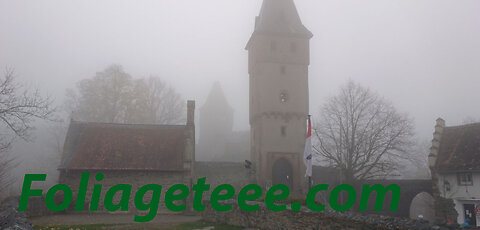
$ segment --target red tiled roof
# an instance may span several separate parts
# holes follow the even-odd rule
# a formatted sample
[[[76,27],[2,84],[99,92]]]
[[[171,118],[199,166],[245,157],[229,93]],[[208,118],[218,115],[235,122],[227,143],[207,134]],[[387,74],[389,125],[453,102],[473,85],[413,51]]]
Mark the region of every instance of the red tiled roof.
[[[92,123],[71,122],[65,143],[64,152],[65,156],[59,169],[76,170],[145,170],[168,171],[183,171],[184,135],[185,126],[143,125],[133,125]]]

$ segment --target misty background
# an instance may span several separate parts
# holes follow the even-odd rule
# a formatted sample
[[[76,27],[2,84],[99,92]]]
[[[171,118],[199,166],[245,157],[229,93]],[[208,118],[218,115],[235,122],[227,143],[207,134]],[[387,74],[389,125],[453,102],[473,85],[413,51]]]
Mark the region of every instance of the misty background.
[[[82,79],[89,78],[113,64],[123,65],[125,71],[135,78],[156,75],[174,87],[186,99],[197,100],[197,108],[203,105],[214,82],[219,81],[228,101],[234,110],[234,130],[248,130],[248,88],[247,53],[244,48],[252,32],[262,1],[258,0],[201,0],[121,1],[115,0],[93,1],[44,1],[0,0],[0,68],[14,68],[18,81],[39,89],[55,98],[55,105],[62,106],[66,98],[65,91]],[[362,0],[296,0],[296,4],[304,25],[313,32],[309,80],[310,96],[310,113],[315,116],[323,102],[338,91],[340,85],[352,80],[377,92],[393,103],[399,111],[407,113],[413,118],[418,141],[431,140],[436,117],[441,117],[446,120],[448,126],[461,124],[466,120],[480,120],[480,107],[478,102],[480,82],[480,0]],[[21,182],[24,173],[47,169],[53,173],[57,165],[54,149],[64,142],[53,124],[41,122],[37,127],[35,143],[19,140],[12,151],[22,162],[14,172]],[[66,120],[67,114],[59,114]]]

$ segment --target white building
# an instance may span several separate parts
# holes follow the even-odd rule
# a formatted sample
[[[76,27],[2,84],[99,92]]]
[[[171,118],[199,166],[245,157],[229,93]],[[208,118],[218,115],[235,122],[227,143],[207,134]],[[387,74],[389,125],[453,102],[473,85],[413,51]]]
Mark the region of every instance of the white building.
[[[429,157],[429,162],[431,170],[439,191],[439,196],[453,200],[458,216],[457,221],[460,225],[467,221],[471,225],[476,226],[480,226],[480,123],[471,124],[459,126],[446,127],[443,119],[439,118],[435,127],[434,137],[432,143],[431,153]]]

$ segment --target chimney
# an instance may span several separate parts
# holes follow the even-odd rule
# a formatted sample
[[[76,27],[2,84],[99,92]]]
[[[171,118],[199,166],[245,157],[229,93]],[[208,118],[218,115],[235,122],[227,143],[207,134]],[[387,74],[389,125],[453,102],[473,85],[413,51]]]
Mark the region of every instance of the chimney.
[[[441,118],[436,119],[435,131],[433,135],[432,146],[430,149],[430,153],[428,157],[429,167],[432,168],[435,166],[440,144],[445,127],[446,123],[444,122],[446,121]]]
[[[195,113],[195,101],[191,100],[190,99],[187,103],[187,125],[194,125]]]

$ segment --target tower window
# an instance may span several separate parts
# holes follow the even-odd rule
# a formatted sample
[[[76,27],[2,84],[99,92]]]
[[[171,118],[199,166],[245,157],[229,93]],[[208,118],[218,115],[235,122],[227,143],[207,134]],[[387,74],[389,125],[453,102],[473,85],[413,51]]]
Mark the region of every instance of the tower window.
[[[297,44],[294,42],[293,41],[290,45],[290,52],[295,53],[296,53],[297,49]]]
[[[278,20],[281,22],[286,22],[286,20],[287,22],[286,17],[287,19],[285,11],[281,11],[278,16]]]
[[[282,65],[280,68],[280,70],[281,74],[285,74],[286,72],[286,67]]]
[[[277,47],[277,45],[276,41],[271,41],[270,46],[270,50],[273,51],[271,52],[276,51]]]
[[[282,93],[281,91],[280,97],[280,101],[283,103],[287,102],[288,98],[288,94],[284,91]]]
[[[281,134],[284,138],[286,135],[286,126],[282,126],[281,129]]]

